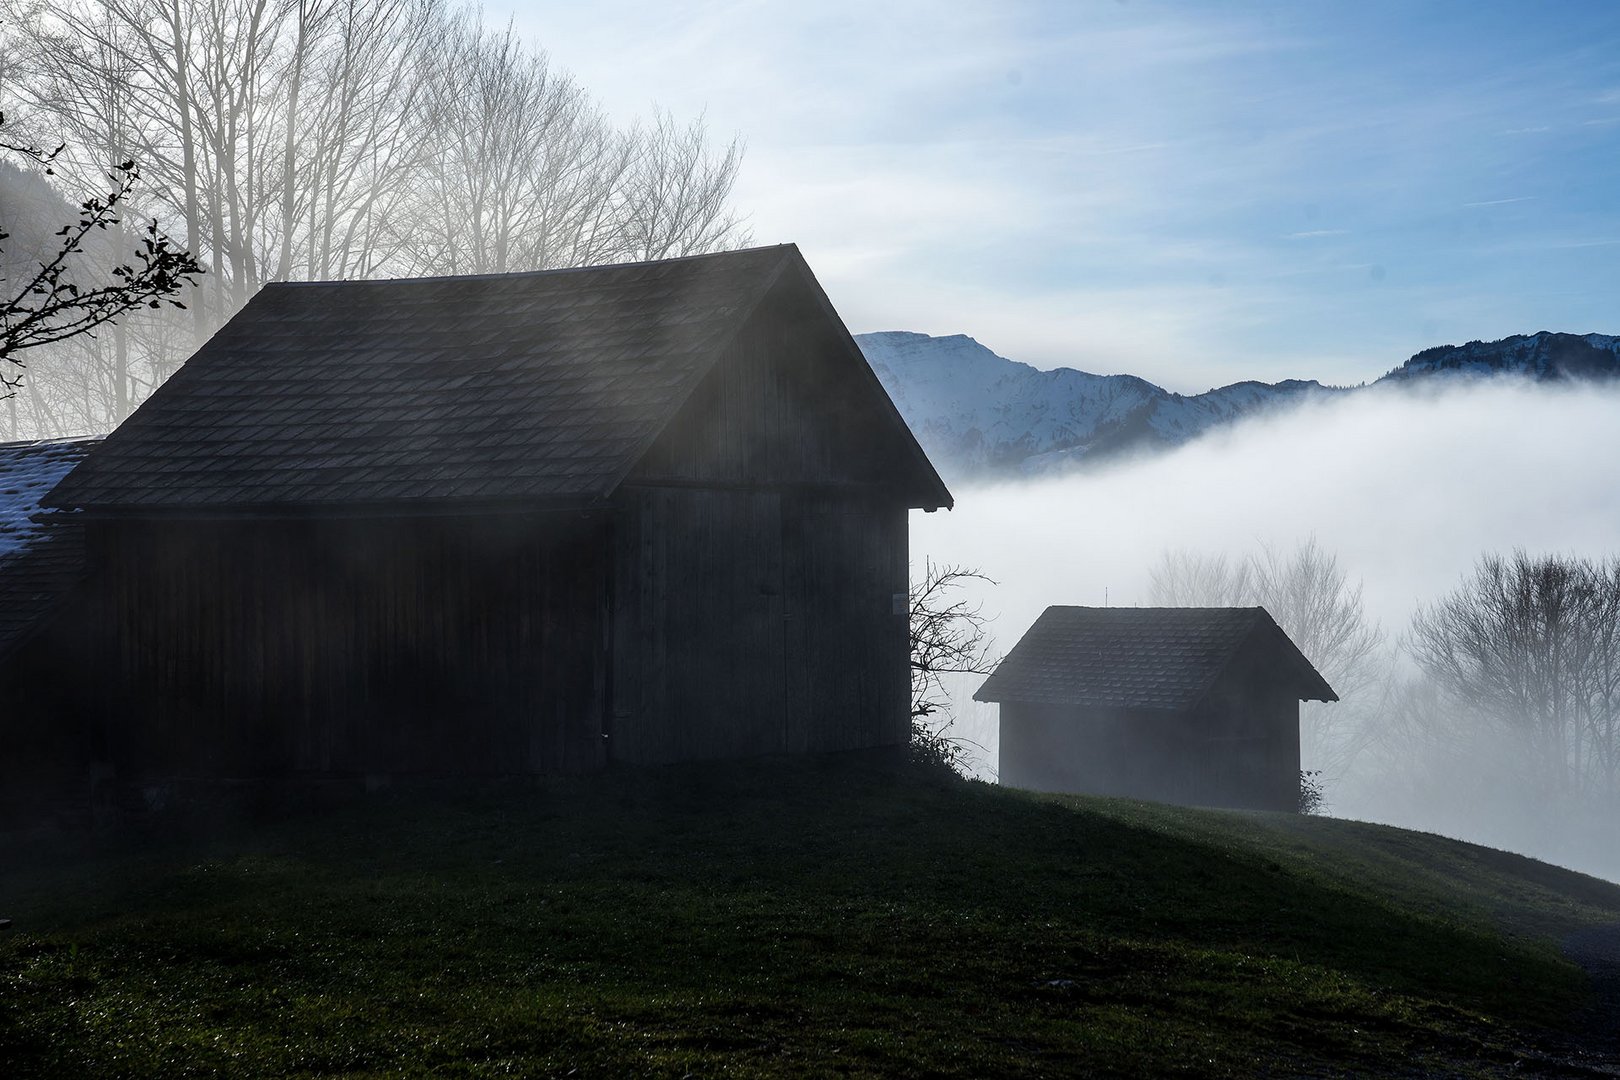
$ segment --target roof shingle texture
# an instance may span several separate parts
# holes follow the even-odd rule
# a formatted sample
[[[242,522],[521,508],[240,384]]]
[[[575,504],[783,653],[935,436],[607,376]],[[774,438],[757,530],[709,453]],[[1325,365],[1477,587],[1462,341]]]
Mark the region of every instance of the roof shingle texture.
[[[1111,708],[1182,710],[1195,704],[1252,634],[1272,634],[1289,677],[1314,698],[1333,693],[1263,608],[1100,608],[1057,606],[1047,608],[974,695],[974,700]]]
[[[65,515],[48,515],[45,524],[32,521],[31,516],[39,510],[41,498],[101,440],[89,438],[0,444],[0,657],[27,637],[85,575],[85,559],[82,528]]]
[[[46,502],[59,507],[167,509],[347,504],[428,500],[586,500],[608,494],[724,349],[795,248],[788,245],[660,262],[477,277],[268,285],[131,417]]]

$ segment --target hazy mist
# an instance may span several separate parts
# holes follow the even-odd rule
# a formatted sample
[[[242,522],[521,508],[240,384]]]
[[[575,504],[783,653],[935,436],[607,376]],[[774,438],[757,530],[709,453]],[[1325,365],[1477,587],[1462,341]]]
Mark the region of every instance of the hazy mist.
[[[957,487],[955,512],[913,515],[913,556],[979,567],[999,583],[980,592],[999,650],[1006,651],[1048,604],[1147,604],[1150,568],[1166,548],[1242,556],[1263,542],[1288,547],[1313,534],[1365,588],[1366,609],[1398,643],[1415,609],[1456,587],[1481,554],[1514,549],[1602,556],[1620,550],[1620,389],[1569,388],[1500,381],[1458,384],[1433,390],[1371,390],[1245,422],[1176,450],[1061,477],[981,487]],[[1346,776],[1332,778],[1328,793],[1332,812],[1430,829],[1515,849],[1620,880],[1620,846],[1610,819],[1528,805],[1505,783],[1486,782],[1511,756],[1511,747],[1418,745],[1398,748],[1393,759],[1444,756],[1447,779],[1391,775],[1391,753],[1367,756]],[[997,749],[996,710],[968,699],[979,678],[965,676],[951,686],[958,718],[955,733],[977,744],[982,775],[993,775]]]

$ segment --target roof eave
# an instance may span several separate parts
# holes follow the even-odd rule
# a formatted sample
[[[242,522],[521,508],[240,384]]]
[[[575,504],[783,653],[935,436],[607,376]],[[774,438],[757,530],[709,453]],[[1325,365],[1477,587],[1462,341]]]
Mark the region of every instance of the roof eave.
[[[608,502],[594,495],[556,497],[406,499],[357,503],[337,502],[273,502],[233,505],[126,505],[104,504],[69,511],[48,511],[50,516],[60,521],[65,516],[78,523],[106,520],[255,520],[441,517],[599,512],[608,509]]]

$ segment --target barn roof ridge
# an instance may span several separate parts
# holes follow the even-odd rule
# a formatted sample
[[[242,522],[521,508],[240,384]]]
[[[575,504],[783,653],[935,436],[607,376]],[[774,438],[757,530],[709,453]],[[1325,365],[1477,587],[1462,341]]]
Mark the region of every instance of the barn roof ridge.
[[[780,250],[785,253],[788,249],[798,252],[796,243],[786,242],[665,258],[584,264],[577,266],[518,271],[489,271],[477,273],[343,279],[285,280],[266,282],[262,287],[267,289],[379,285],[398,285],[519,279],[587,273],[612,269],[625,270]]]
[[[430,501],[599,504],[622,484],[776,288],[791,279],[847,337],[796,244],[784,244],[675,259],[507,275],[292,284],[264,288],[42,501],[45,506],[97,515],[170,513],[206,515],[265,507],[424,506]],[[894,460],[909,498],[950,501],[921,448]],[[894,424],[916,442],[874,375],[867,381],[888,407],[872,414],[874,423]]]
[[[974,700],[1170,710],[1179,711],[1201,701],[1238,653],[1258,633],[1266,633],[1290,667],[1301,698],[1337,701],[1335,693],[1264,607],[1097,607],[1054,605],[1047,608],[973,695]]]

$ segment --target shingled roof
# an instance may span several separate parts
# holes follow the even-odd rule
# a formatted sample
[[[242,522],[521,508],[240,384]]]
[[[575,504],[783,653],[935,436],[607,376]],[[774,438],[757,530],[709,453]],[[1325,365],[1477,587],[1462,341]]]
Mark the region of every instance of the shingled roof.
[[[93,438],[0,444],[0,658],[28,639],[85,574],[85,559],[81,526],[62,515],[47,515],[43,523],[32,519],[40,508],[40,499],[101,440]]]
[[[1274,652],[1280,670],[1295,686],[1301,699],[1334,701],[1337,695],[1263,608],[1106,608],[1054,606],[1047,608],[974,695],[974,700],[1091,707],[1181,710],[1195,705],[1246,643],[1259,635]]]
[[[698,257],[547,272],[424,279],[276,284],[265,287],[48,498],[48,505],[108,511],[176,512],[460,501],[574,504],[604,498],[618,485],[721,355],[768,291],[781,279],[812,291],[831,319],[837,319],[795,246],[785,245]],[[903,465],[938,488],[932,505],[949,505],[949,496],[920,449]]]

